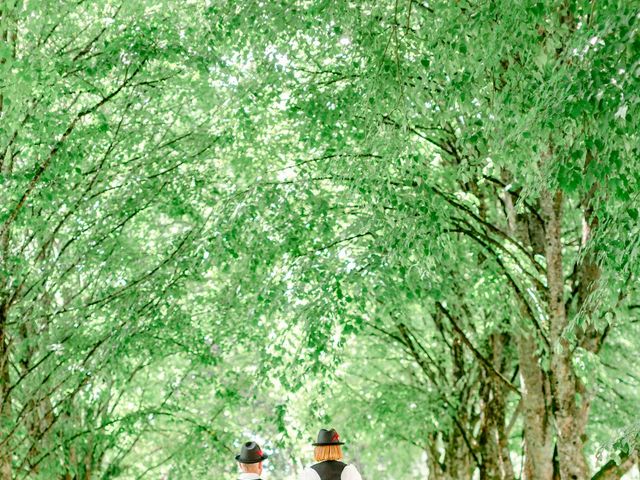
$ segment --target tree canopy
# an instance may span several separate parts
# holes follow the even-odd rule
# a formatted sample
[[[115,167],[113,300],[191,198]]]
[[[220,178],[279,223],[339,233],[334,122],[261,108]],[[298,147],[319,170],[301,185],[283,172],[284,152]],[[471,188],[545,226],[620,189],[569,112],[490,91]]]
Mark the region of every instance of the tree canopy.
[[[636,0],[341,1],[1,0],[0,5],[0,478],[51,479],[233,478],[236,451],[246,438],[256,438],[272,456],[266,465],[271,478],[294,479],[312,459],[309,444],[320,426],[335,426],[347,442],[346,453],[368,480],[436,479],[527,480],[620,479],[638,469],[640,378],[635,360],[640,350],[640,240],[639,206],[640,3]]]

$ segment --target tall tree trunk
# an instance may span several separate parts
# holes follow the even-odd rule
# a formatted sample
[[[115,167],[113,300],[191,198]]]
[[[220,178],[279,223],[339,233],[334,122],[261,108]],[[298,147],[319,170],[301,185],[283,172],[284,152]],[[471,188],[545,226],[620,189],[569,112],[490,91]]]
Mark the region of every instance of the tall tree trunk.
[[[488,373],[483,372],[482,376],[481,397],[481,426],[479,438],[480,468],[480,480],[497,480],[503,478],[500,470],[500,455],[497,431],[497,425],[499,412],[496,403],[496,395],[490,378]]]
[[[3,480],[8,480],[12,479],[12,462],[11,445],[7,438],[11,427],[10,426],[12,422],[11,407],[9,364],[9,346],[6,333],[8,311],[4,300],[0,305],[0,407],[0,444],[0,477]]]
[[[508,440],[506,409],[506,398],[509,392],[504,385],[495,383],[494,378],[494,386],[496,390],[494,402],[495,406],[494,410],[498,448],[498,454],[501,477],[506,480],[513,480],[515,477],[512,463],[509,451]],[[508,358],[504,353],[505,348],[511,341],[511,336],[504,334],[495,333],[492,337],[492,355],[494,368],[504,374],[506,374],[506,367],[509,365]]]
[[[462,445],[464,441],[461,437],[460,432],[454,427],[453,433],[447,438],[439,438],[439,434],[434,434],[430,435],[427,447],[427,467],[429,472],[428,476],[429,480],[454,480],[471,479],[471,473],[470,471],[471,465],[470,455],[467,448]],[[443,462],[440,461],[441,453],[438,447],[441,439],[445,449]]]
[[[480,480],[514,480],[513,469],[510,458],[504,444],[505,430],[505,386],[495,381],[494,377],[483,369],[482,374],[481,398],[481,426],[479,440],[479,447],[481,459]],[[490,338],[491,362],[496,371],[502,372],[503,361],[504,339],[499,333],[493,333]]]
[[[507,425],[502,424],[498,430],[500,453],[500,460],[504,480],[512,480],[516,478],[515,476],[514,469],[510,454],[509,443],[509,433]]]
[[[426,452],[427,456],[428,480],[447,480],[446,473],[446,466],[440,462],[440,453],[437,447],[438,441],[437,434],[431,434],[428,439]]]
[[[521,388],[521,401],[523,415],[524,455],[523,479],[528,480],[553,480],[553,456],[554,452],[553,431],[551,421],[551,395],[548,375],[543,366],[539,341],[533,331],[526,331],[518,334],[516,339],[519,361],[519,368]],[[534,214],[528,213],[521,218],[517,215],[512,195],[506,192],[503,197],[507,219],[507,227],[510,234],[535,253],[540,253],[544,251],[541,238],[544,234],[544,227]],[[525,305],[526,299],[519,298],[522,318],[534,321]],[[502,179],[508,183],[512,180],[508,176]]]
[[[564,281],[561,231],[563,196],[559,189],[554,194],[545,190],[540,198],[545,219],[545,255],[547,263],[547,282],[549,294],[548,305],[549,309],[550,339],[552,347],[551,358],[551,384],[553,391],[553,410],[556,427],[559,465],[562,480],[580,480],[588,478],[588,469],[584,453],[584,441],[585,419],[576,400],[576,393],[582,387],[573,370],[572,361],[572,346],[563,335],[568,324],[564,298]]]
[[[533,335],[522,334],[518,339],[518,346],[524,426],[525,453],[524,478],[528,480],[553,480],[553,446],[552,429],[549,405],[549,385],[540,363],[540,359],[536,351],[536,341]]]
[[[445,457],[446,469],[444,479],[451,480],[470,479],[472,475],[473,465],[469,451],[465,446],[465,441],[458,429],[454,429],[448,440]]]

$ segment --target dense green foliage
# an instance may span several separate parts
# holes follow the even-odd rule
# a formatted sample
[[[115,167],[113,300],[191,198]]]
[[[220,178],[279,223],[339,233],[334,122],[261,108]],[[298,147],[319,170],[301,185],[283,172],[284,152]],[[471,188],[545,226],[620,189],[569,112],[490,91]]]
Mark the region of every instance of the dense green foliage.
[[[636,0],[341,1],[1,0],[0,13],[0,478],[232,478],[239,441],[255,436],[271,454],[268,478],[292,479],[311,459],[310,440],[320,426],[335,425],[347,442],[347,456],[371,480],[448,479],[554,480],[619,478],[638,464],[640,380],[635,360],[640,349],[639,234],[640,3]]]

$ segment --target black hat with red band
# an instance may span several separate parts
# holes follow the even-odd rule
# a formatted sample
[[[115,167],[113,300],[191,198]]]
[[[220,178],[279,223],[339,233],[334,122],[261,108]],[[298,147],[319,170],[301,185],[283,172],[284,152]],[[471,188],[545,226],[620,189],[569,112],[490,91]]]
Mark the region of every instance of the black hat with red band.
[[[235,457],[238,462],[245,464],[252,464],[261,462],[269,457],[263,453],[260,447],[257,443],[252,441],[248,441],[242,445],[240,454]]]
[[[335,429],[331,429],[329,430],[325,429],[321,429],[318,434],[316,442],[311,445],[316,446],[320,446],[343,445],[345,442],[341,442],[339,435]]]

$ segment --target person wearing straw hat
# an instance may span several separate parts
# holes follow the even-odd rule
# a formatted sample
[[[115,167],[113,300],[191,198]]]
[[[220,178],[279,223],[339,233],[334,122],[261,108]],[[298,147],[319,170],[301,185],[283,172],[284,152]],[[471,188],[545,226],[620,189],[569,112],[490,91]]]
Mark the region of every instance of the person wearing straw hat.
[[[241,473],[238,480],[261,480],[261,476],[263,469],[262,462],[268,458],[268,455],[264,454],[258,444],[253,441],[249,441],[242,444],[241,451],[235,458],[239,465]]]
[[[361,476],[354,465],[348,464],[342,462],[343,456],[341,447],[344,443],[335,429],[321,429],[318,434],[317,441],[313,444],[314,448],[314,458],[317,463],[305,469],[300,476],[300,480],[362,480]]]

